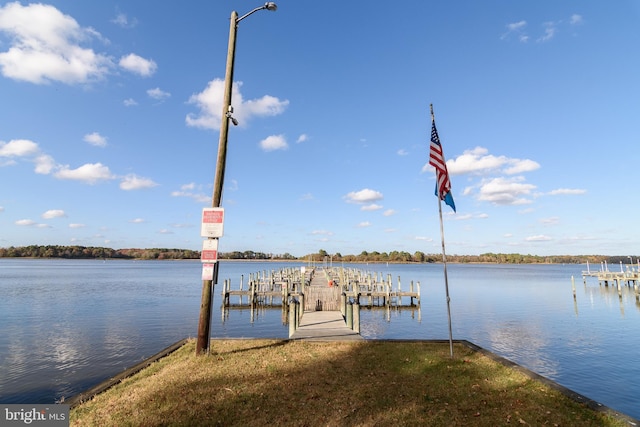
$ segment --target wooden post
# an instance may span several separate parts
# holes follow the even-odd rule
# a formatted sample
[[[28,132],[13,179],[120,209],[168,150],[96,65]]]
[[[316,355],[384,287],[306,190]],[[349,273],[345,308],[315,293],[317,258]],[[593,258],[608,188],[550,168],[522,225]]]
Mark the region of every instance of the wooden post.
[[[293,299],[290,301],[289,308],[289,337],[292,337],[295,332],[296,328],[296,322],[295,303]]]
[[[359,334],[360,332],[360,306],[357,302],[356,304],[353,304],[353,309],[352,307],[353,313],[353,323],[352,328],[355,332]]]
[[[346,325],[351,329],[353,329],[353,305],[351,301],[350,300],[347,304],[346,309]]]

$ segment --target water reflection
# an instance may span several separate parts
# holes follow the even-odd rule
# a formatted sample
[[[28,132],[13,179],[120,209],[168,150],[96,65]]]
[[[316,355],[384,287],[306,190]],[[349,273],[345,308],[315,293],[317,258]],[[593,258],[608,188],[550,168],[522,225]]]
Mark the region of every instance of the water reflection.
[[[48,403],[84,390],[174,343],[196,333],[201,293],[201,266],[199,262],[160,262],[29,260],[0,260],[0,326],[0,403]],[[577,288],[576,298],[572,298],[570,277],[581,272],[581,266],[541,265],[451,265],[449,269],[453,339],[466,339],[607,405],[637,418],[640,414],[636,396],[640,395],[640,364],[610,363],[622,355],[640,354],[635,325],[640,324],[640,303],[632,287],[608,287],[587,281]],[[421,282],[421,307],[403,309],[361,308],[361,334],[368,338],[413,339],[448,339],[447,307],[441,265],[376,265],[368,267],[384,275],[401,276],[404,284],[412,280]],[[287,318],[280,307],[269,309],[257,307],[221,309],[213,314],[212,337],[232,337],[288,338]],[[220,280],[230,278],[235,283],[252,271],[278,269],[280,263],[221,263]],[[218,288],[214,293],[215,304],[220,308],[221,296]]]

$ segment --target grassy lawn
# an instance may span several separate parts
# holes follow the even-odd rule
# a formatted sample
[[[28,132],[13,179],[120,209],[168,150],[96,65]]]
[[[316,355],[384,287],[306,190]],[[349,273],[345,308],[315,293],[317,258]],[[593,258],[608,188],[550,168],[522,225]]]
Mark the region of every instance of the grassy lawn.
[[[367,341],[361,342],[318,342],[267,340],[213,340],[211,356],[195,357],[195,341],[191,340],[178,350],[71,411],[71,426],[155,426],[159,425],[206,426],[261,426],[266,425],[289,426],[496,426],[500,425],[563,426],[623,426],[627,424],[604,413],[594,411],[544,384],[462,345],[454,345],[455,359],[449,358],[449,344],[435,343]]]

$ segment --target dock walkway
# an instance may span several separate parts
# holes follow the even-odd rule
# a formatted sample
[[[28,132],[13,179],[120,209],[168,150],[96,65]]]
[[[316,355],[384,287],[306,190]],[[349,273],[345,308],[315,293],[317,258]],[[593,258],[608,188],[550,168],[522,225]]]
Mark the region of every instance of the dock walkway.
[[[347,326],[342,314],[337,306],[340,294],[339,288],[335,287],[329,286],[329,279],[324,270],[317,270],[314,275],[308,288],[308,294],[318,296],[325,294],[319,307],[315,297],[308,298],[305,310],[300,320],[299,326],[290,338],[296,340],[327,341],[354,340],[363,340],[363,338],[355,331]],[[335,297],[335,306],[333,301]]]
[[[363,340],[363,337],[347,326],[340,311],[305,311],[300,321],[300,325],[289,339],[298,340],[321,341]]]

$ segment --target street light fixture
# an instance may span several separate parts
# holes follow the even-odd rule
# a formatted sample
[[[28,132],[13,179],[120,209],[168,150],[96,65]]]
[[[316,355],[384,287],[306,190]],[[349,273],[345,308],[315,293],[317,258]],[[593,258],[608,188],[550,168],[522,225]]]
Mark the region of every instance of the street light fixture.
[[[237,29],[239,22],[256,12],[262,10],[277,11],[277,5],[273,2],[266,2],[265,4],[252,10],[239,18],[236,11],[231,12],[227,60],[221,125],[215,177],[212,204],[213,208],[220,207],[225,170],[229,120],[236,126],[238,122],[232,115],[234,109],[231,105],[236,39]],[[217,283],[219,261],[214,264],[213,280],[203,280],[202,295],[196,349],[196,354],[202,354],[209,351],[212,297],[213,286]]]

